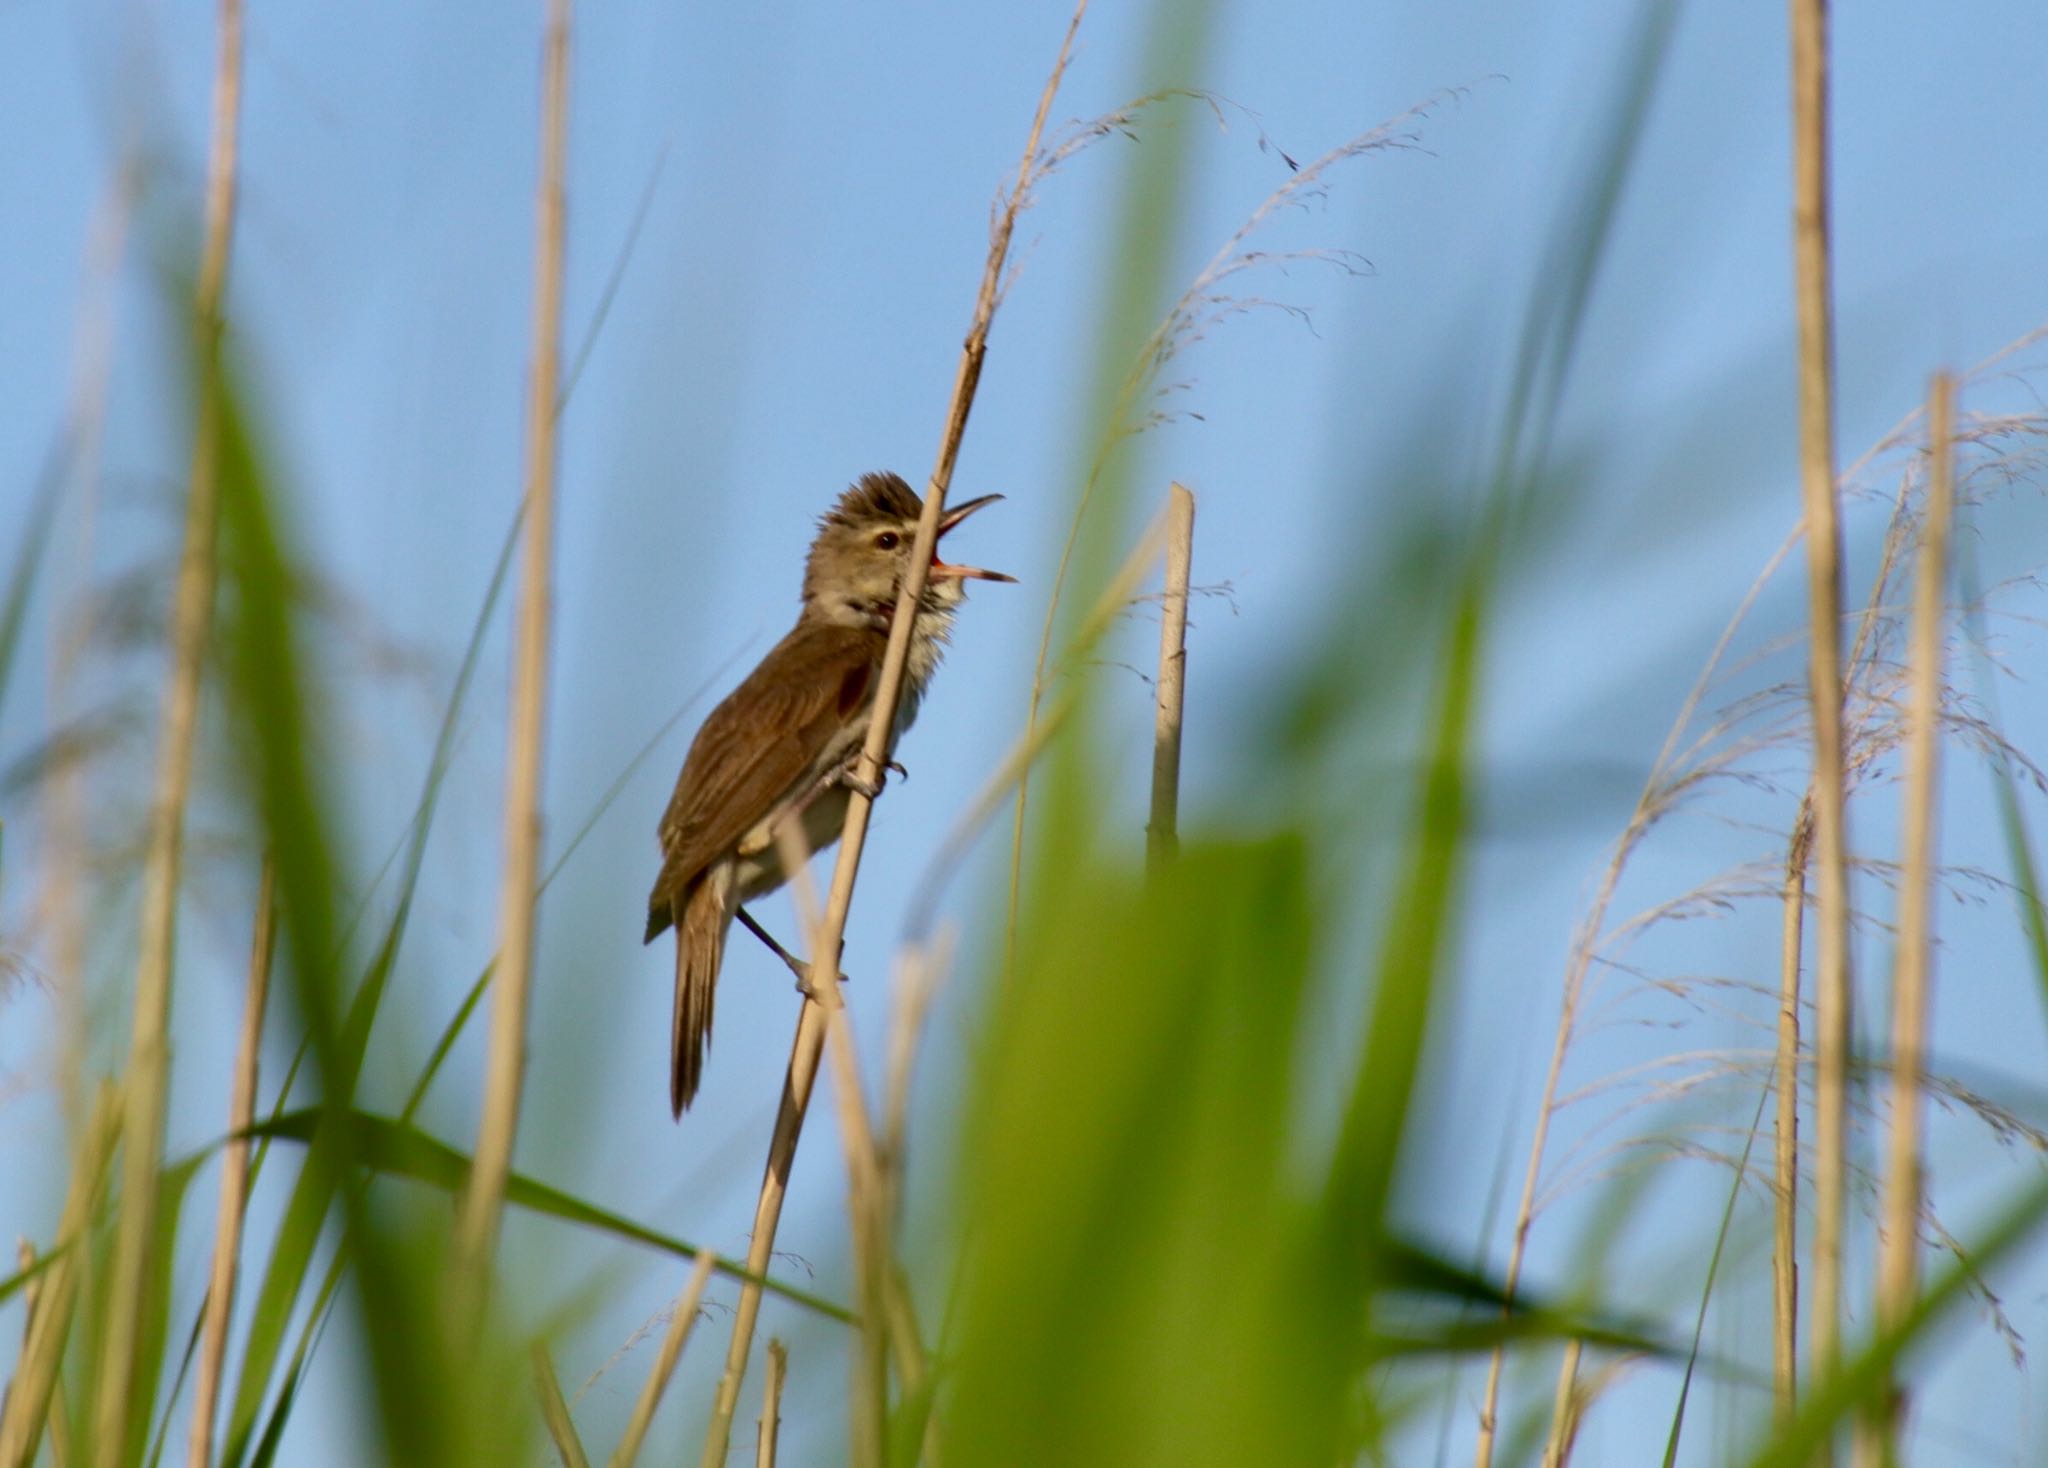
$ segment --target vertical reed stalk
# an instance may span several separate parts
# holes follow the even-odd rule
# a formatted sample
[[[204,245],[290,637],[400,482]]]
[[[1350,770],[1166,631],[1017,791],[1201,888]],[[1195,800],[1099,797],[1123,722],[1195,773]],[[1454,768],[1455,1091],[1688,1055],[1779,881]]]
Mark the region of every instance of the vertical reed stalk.
[[[889,1258],[880,1160],[861,1084],[850,1019],[837,983],[821,987],[814,982],[808,991],[826,1011],[826,1038],[840,1118],[849,1192],[848,1214],[852,1227],[858,1307],[860,1311],[860,1347],[853,1354],[853,1410],[848,1414],[852,1439],[850,1459],[856,1468],[881,1468],[887,1407],[887,1357],[895,1311],[891,1285],[896,1276]],[[792,874],[794,900],[811,954],[820,953],[822,925],[808,868],[810,854],[798,823],[784,821],[775,832],[782,869]],[[922,1381],[922,1349],[912,1352],[914,1363],[909,1374]]]
[[[536,208],[536,261],[532,359],[527,406],[524,505],[526,524],[513,678],[505,810],[505,856],[500,895],[500,935],[483,1112],[470,1180],[463,1201],[456,1243],[470,1306],[481,1301],[495,1244],[520,1107],[533,962],[541,834],[540,805],[551,619],[558,415],[556,410],[564,263],[566,134],[571,0],[547,0]]]
[[[188,1447],[188,1468],[206,1468],[211,1461],[214,1422],[235,1288],[240,1241],[249,1188],[247,1131],[253,1120],[260,1049],[275,938],[275,865],[267,854],[262,865],[243,1017],[232,1090],[228,1143],[223,1156],[216,1236],[204,1322],[204,1332]]]
[[[68,728],[76,711],[78,678],[89,643],[95,536],[108,394],[114,359],[119,278],[142,173],[129,144],[91,228],[64,441],[70,460],[75,527],[66,557],[69,582],[53,600],[58,609],[51,619],[47,720],[52,729]],[[86,982],[87,941],[86,900],[89,831],[86,759],[81,755],[58,760],[46,783],[43,905],[51,935],[51,970],[59,1011],[58,1091],[68,1135],[75,1141],[85,1124]]]
[[[1849,905],[1842,728],[1840,536],[1834,467],[1827,143],[1826,0],[1791,0],[1795,183],[1794,234],[1799,346],[1802,492],[1809,585],[1809,685],[1813,732],[1813,784],[1819,893],[1816,992],[1815,1213],[1810,1335],[1814,1372],[1829,1375],[1838,1360],[1843,1239],[1846,1203],[1847,1069],[1852,994],[1848,950]]]
[[[212,361],[218,342],[237,184],[243,47],[242,0],[220,0],[201,264],[193,306],[201,346],[200,399],[192,449],[184,531],[171,620],[171,670],[165,689],[148,830],[130,1056],[122,1093],[124,1104],[122,1182],[102,1356],[95,1380],[97,1456],[109,1468],[123,1460],[133,1407],[132,1390],[156,1231],[160,1151],[169,1083],[169,1021],[185,807],[190,787],[204,660],[215,598],[218,513],[217,444],[219,403]]]
[[[48,1422],[53,1468],[67,1468],[71,1461],[68,1437],[68,1411],[60,1378],[53,1378],[49,1395]],[[23,1345],[20,1359],[26,1359],[29,1342],[34,1338],[36,1317],[44,1280],[39,1276],[29,1280],[23,1290],[24,1316]],[[20,1269],[25,1272],[35,1266],[37,1256],[33,1245],[25,1238],[18,1243],[17,1260]],[[8,1392],[0,1392],[0,1419],[4,1419],[6,1401],[12,1390],[11,1383]]]
[[[1033,120],[1011,192],[996,217],[971,325],[965,338],[941,442],[882,665],[871,722],[857,766],[869,782],[880,775],[887,737],[895,716],[917,603],[923,592],[945,498],[984,361],[988,335],[1000,293],[1015,222],[1031,182],[1046,119],[1069,60],[1089,0],[1078,0]],[[827,1027],[823,1007],[808,997],[801,1011],[749,1245],[748,1269],[755,1277],[764,1274],[772,1252],[790,1170],[816,1074]],[[819,939],[811,954],[813,991],[839,984],[838,954],[868,825],[872,802],[857,792],[852,793]],[[760,1287],[750,1280],[743,1284],[701,1460],[705,1468],[723,1468],[761,1299]]]
[[[1180,849],[1180,717],[1188,688],[1188,568],[1194,557],[1194,495],[1180,482],[1170,488],[1165,537],[1165,593],[1159,627],[1159,709],[1153,720],[1153,809],[1145,830],[1145,857],[1155,871]]]
[[[775,1468],[780,1417],[780,1400],[787,1368],[787,1348],[780,1340],[770,1339],[767,1352],[768,1357],[756,1455],[756,1468]]]
[[[708,1279],[718,1256],[706,1250],[700,1251],[686,1283],[677,1300],[659,1350],[618,1447],[609,1460],[609,1468],[632,1468],[666,1387],[694,1325]]]
[[[1574,1337],[1568,1343],[1560,1368],[1554,1396],[1551,1426],[1542,1461],[1542,1468],[1563,1468],[1576,1434],[1578,1409],[1577,1374],[1582,1352],[1582,1342]]]
[[[1160,650],[1156,689],[1155,741],[1148,840],[1148,866],[1155,871],[1178,850],[1177,818],[1185,680],[1185,639],[1195,504],[1191,492],[1177,482],[1171,485]]]
[[[1892,1121],[1883,1204],[1877,1288],[1877,1329],[1896,1327],[1912,1308],[1916,1287],[1921,1187],[1921,1118],[1931,966],[1931,907],[1943,671],[1943,631],[1953,499],[1953,379],[1943,372],[1932,380],[1929,405],[1929,466],[1910,640],[1910,678],[1902,839],[1904,843],[1892,1019]],[[1881,1406],[1879,1421],[1858,1439],[1862,1458],[1874,1467],[1896,1454],[1901,1401],[1895,1386]]]
[[[1773,1203],[1773,1361],[1774,1411],[1780,1424],[1790,1420],[1797,1401],[1797,1311],[1798,1301],[1797,1212],[1799,1179],[1798,1132],[1801,968],[1808,865],[1813,835],[1812,802],[1803,799],[1788,850],[1782,900],[1781,979],[1775,1064],[1776,1121]]]
[[[88,1227],[107,1173],[123,1111],[117,1091],[110,1086],[102,1089],[73,1152],[73,1169],[60,1219],[55,1257],[44,1272],[42,1286],[0,1418],[0,1468],[31,1468],[50,1410],[88,1251]]]

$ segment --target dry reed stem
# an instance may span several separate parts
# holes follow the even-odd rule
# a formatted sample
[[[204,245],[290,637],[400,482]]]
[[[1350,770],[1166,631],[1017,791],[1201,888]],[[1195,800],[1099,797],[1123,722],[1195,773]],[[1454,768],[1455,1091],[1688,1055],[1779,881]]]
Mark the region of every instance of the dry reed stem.
[[[1185,679],[1185,638],[1195,504],[1191,492],[1177,482],[1171,484],[1167,553],[1156,699],[1155,740],[1148,840],[1148,865],[1155,871],[1176,853],[1178,846],[1177,818]]]
[[[0,1417],[0,1468],[31,1468],[54,1395],[88,1250],[88,1231],[123,1118],[119,1093],[110,1083],[101,1089],[74,1151],[72,1174],[60,1218],[54,1260],[46,1267],[40,1292]]]
[[[1803,799],[1787,855],[1782,901],[1781,980],[1776,1031],[1775,1082],[1776,1103],[1773,1202],[1773,1354],[1774,1410],[1780,1423],[1789,1421],[1796,1408],[1798,1275],[1797,1248],[1800,996],[1807,872],[1813,830],[1810,804]]]
[[[203,345],[199,406],[192,449],[182,549],[173,598],[170,675],[166,685],[149,821],[130,1055],[124,1087],[122,1187],[102,1354],[95,1382],[97,1459],[112,1468],[122,1459],[156,1228],[161,1144],[169,1083],[169,1020],[185,809],[190,787],[205,656],[216,586],[218,379],[212,359],[218,340],[237,184],[243,43],[242,0],[220,0],[201,266],[195,289],[194,316]]]
[[[630,1468],[636,1459],[666,1387],[694,1325],[706,1285],[717,1258],[707,1251],[700,1253],[675,1306],[654,1363],[645,1382],[618,1447],[608,1460],[610,1468]]]
[[[66,1468],[71,1460],[68,1438],[68,1412],[60,1379],[52,1378],[48,1421],[53,1468]],[[42,1293],[43,1278],[39,1275],[28,1280],[23,1289],[24,1317],[22,1356],[26,1356],[29,1342],[33,1335],[38,1303]],[[23,1273],[34,1267],[37,1257],[33,1244],[26,1238],[18,1240],[17,1263]],[[4,1417],[6,1398],[12,1391],[11,1383],[7,1392],[0,1392],[0,1417]]]
[[[505,856],[500,895],[500,934],[482,1120],[456,1235],[466,1310],[478,1306],[484,1297],[519,1117],[534,950],[542,818],[540,808],[551,618],[558,417],[556,410],[564,263],[566,135],[571,0],[547,0],[541,110],[532,360],[527,405],[524,501],[526,522],[514,664],[505,807]]]
[[[189,1468],[206,1468],[211,1461],[214,1424],[235,1289],[240,1242],[249,1188],[247,1130],[253,1122],[261,1041],[275,938],[275,863],[267,854],[262,863],[242,1024],[232,1088],[228,1143],[223,1154],[216,1236],[204,1322],[204,1332],[188,1447]]]
[[[1839,1355],[1842,1256],[1846,1203],[1847,1060],[1850,1033],[1849,896],[1842,726],[1843,693],[1839,641],[1842,610],[1840,548],[1833,442],[1832,338],[1828,222],[1826,0],[1791,0],[1795,183],[1794,234],[1800,373],[1801,472],[1808,573],[1809,690],[1812,712],[1814,813],[1818,874],[1816,994],[1815,1207],[1810,1344],[1816,1374],[1831,1373]]]
[[[1574,1337],[1568,1343],[1561,1363],[1554,1395],[1551,1423],[1541,1468],[1563,1468],[1577,1431],[1577,1373],[1582,1351],[1582,1342]]]
[[[780,1417],[780,1402],[787,1366],[787,1347],[778,1339],[770,1339],[767,1350],[768,1359],[756,1454],[756,1468],[775,1468]]]
[[[858,772],[870,783],[878,779],[900,693],[915,617],[936,543],[938,524],[979,378],[1016,219],[1024,200],[1048,114],[1071,56],[1074,39],[1089,3],[1078,0],[1039,102],[1018,167],[1016,186],[993,222],[989,250],[971,324],[965,338],[942,437],[880,673],[870,725],[858,761]],[[825,1037],[825,1011],[813,997],[802,1006],[757,1208],[748,1256],[750,1273],[763,1275],[773,1249],[789,1175]],[[871,802],[855,790],[850,799],[830,893],[811,961],[814,992],[839,984],[838,956],[871,811]],[[761,1298],[760,1287],[750,1281],[742,1286],[727,1356],[701,1458],[706,1468],[723,1468]]]
[[[1892,1123],[1883,1203],[1877,1287],[1877,1328],[1882,1332],[1903,1320],[1914,1302],[1921,1198],[1921,1116],[1931,964],[1931,907],[1935,813],[1937,797],[1948,551],[1953,505],[1953,379],[1944,372],[1932,380],[1929,404],[1929,465],[1911,633],[1911,675],[1902,838],[1904,849],[1892,1021]],[[1881,1408],[1881,1426],[1859,1435],[1859,1456],[1874,1468],[1896,1452],[1900,1402],[1895,1389]]]
[[[94,544],[109,386],[114,363],[119,275],[143,174],[130,139],[91,228],[63,442],[70,458],[77,501],[75,539],[68,552],[68,583],[55,600],[60,612],[51,618],[47,722],[52,729],[69,728],[75,712],[75,691],[90,638]],[[90,842],[84,758],[60,759],[46,784],[42,908],[51,936],[52,974],[59,1007],[59,1095],[68,1135],[75,1140],[85,1122],[84,1060],[87,1046],[87,927],[84,909]]]
[[[544,1422],[565,1468],[589,1468],[588,1459],[575,1428],[568,1406],[563,1397],[551,1358],[544,1344],[536,1342],[532,1354],[536,1385]]]
[[[839,983],[819,986],[814,968],[808,992],[826,1011],[826,1036],[845,1158],[856,1269],[856,1301],[860,1318],[861,1349],[852,1353],[854,1410],[850,1413],[851,1461],[859,1468],[878,1468],[883,1452],[887,1389],[887,1355],[894,1308],[887,1298],[894,1272],[890,1265],[882,1199],[881,1168],[860,1077],[850,1018]],[[783,821],[774,832],[780,862],[791,877],[793,899],[810,953],[821,953],[822,921],[808,867],[810,853],[798,821]],[[922,1348],[914,1352],[911,1375],[922,1381]]]
[[[964,859],[981,827],[995,814],[1008,793],[1022,781],[1034,762],[1059,732],[1079,700],[1070,688],[1048,712],[1028,722],[986,783],[936,848],[919,880],[906,917],[905,930],[912,943],[922,942],[931,929],[944,880]],[[1137,585],[1164,544],[1166,515],[1163,510],[1140,538],[1093,607],[1074,640],[1075,647],[1087,648],[1103,633],[1111,619],[1130,604]]]

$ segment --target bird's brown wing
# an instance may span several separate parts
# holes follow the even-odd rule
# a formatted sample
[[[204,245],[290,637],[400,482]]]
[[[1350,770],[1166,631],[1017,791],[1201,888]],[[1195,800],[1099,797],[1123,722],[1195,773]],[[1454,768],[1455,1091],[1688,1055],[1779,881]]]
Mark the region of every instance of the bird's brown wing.
[[[866,629],[800,623],[707,719],[692,744],[659,831],[664,863],[650,895],[646,942],[670,925],[689,885],[807,773],[833,736],[865,701],[887,644],[884,634]]]

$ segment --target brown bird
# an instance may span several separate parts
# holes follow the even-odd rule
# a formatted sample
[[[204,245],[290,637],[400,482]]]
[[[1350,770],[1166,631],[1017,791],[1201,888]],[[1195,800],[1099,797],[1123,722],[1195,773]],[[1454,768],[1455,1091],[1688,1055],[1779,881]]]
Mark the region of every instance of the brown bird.
[[[715,987],[729,926],[744,904],[786,882],[775,833],[780,822],[797,819],[807,851],[822,851],[840,836],[903,577],[908,569],[923,501],[894,473],[861,476],[823,517],[808,553],[798,623],[706,720],[692,743],[658,832],[663,860],[649,899],[645,942],[674,925],[677,937],[671,1085],[672,1110],[678,1118],[697,1092],[712,1022]],[[943,562],[934,555],[915,624],[888,753],[915,718],[970,578],[1012,582],[1001,573]],[[949,508],[939,523],[941,537],[1000,495],[989,495]]]

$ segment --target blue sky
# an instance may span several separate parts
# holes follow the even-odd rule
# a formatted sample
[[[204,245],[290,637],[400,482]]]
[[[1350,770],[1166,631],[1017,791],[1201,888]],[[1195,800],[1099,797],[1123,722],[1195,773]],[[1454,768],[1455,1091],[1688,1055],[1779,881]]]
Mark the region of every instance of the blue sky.
[[[653,203],[565,419],[548,818],[557,849],[643,742],[702,684],[719,693],[787,627],[812,516],[858,472],[927,473],[981,263],[990,196],[1009,174],[1067,12],[1037,2],[1006,6],[580,7],[572,87],[568,343],[581,344],[650,181]],[[1240,750],[1272,658],[1344,592],[1417,444],[1455,473],[1486,462],[1538,262],[1608,93],[1635,10],[1623,3],[1371,5],[1226,4],[1185,76],[1145,70],[1149,7],[1099,5],[1054,118],[1094,115],[1162,84],[1201,85],[1255,115],[1161,114],[1191,135],[1190,205],[1158,251],[1185,280],[1286,173],[1258,133],[1303,160],[1448,88],[1414,147],[1345,164],[1323,201],[1279,219],[1271,246],[1356,250],[1370,275],[1297,268],[1261,290],[1313,313],[1235,319],[1177,366],[1199,415],[1147,436],[1139,482],[1185,479],[1201,496],[1195,579],[1232,588],[1196,610],[1186,791],[1193,812],[1240,818]],[[1453,1238],[1469,1242],[1507,1117],[1526,1113],[1548,1044],[1566,941],[1666,726],[1718,628],[1793,522],[1795,450],[1783,7],[1692,4],[1678,25],[1557,427],[1573,503],[1501,619],[1486,744],[1510,794],[1570,769],[1569,815],[1488,826],[1437,1126],[1461,1158],[1420,1190]],[[538,15],[500,4],[257,5],[250,14],[245,169],[231,308],[313,560],[340,591],[355,651],[332,715],[360,868],[372,868],[412,807],[438,709],[517,495],[530,291]],[[1914,406],[1935,366],[1966,366],[2048,318],[2046,7],[1880,1],[1837,16],[1835,211],[1844,460]],[[1021,587],[979,586],[878,821],[847,958],[863,1040],[879,1048],[899,893],[1018,725],[1090,391],[1120,189],[1148,143],[1105,140],[1051,181],[1019,230],[1026,265],[999,319],[956,487],[1010,496],[962,532],[961,555],[1018,574]],[[607,813],[546,904],[531,1086],[549,1095],[520,1165],[723,1248],[740,1248],[796,999],[767,963],[727,972],[704,1102],[676,1129],[663,1098],[668,958],[637,946],[655,822],[689,735],[687,717]],[[68,399],[88,233],[128,135],[149,139],[167,196],[196,193],[212,49],[209,5],[16,0],[0,8],[0,95],[18,145],[0,152],[8,348],[0,357],[0,522],[14,535]],[[507,652],[501,620],[486,655],[404,970],[418,1027],[437,1026],[492,947]],[[183,462],[162,382],[162,330],[132,251],[121,285],[95,572],[105,580],[164,556]],[[2042,1028],[2001,911],[1943,907],[1951,958],[1936,1049],[1988,1075],[2039,1075]],[[202,865],[182,955],[174,1141],[211,1136],[225,1105],[203,1056],[231,1031],[243,870]],[[2029,1424],[2024,1378],[1977,1327],[1938,1374],[1926,1415],[2017,1454]],[[1661,834],[1625,893],[1642,906],[1757,845],[1752,834],[1699,818]],[[841,1182],[823,1127],[803,1152],[785,1238],[832,1277]],[[579,1382],[678,1281],[642,1261],[561,1364]],[[1694,931],[1669,962],[1703,971],[1769,971],[1773,928],[1751,917]],[[2038,497],[1989,508],[1977,548],[1991,579],[2030,571],[2045,541]],[[0,726],[0,761],[13,761],[45,728],[47,598]],[[0,1158],[49,1179],[47,1088],[0,1106]],[[1744,1042],[1706,1013],[1676,1042],[1623,1029],[1588,1046],[1581,1081],[1646,1052]],[[1948,856],[1998,867],[1982,777],[1956,767]],[[1669,1408],[1657,1382],[1591,1422],[1580,1462],[1630,1462],[1631,1431]],[[1966,1126],[1942,1126],[1961,1215],[2013,1165]],[[444,1136],[467,1139],[482,1052],[467,1043],[424,1116]],[[31,1077],[47,1014],[18,999],[0,1033],[0,1068]],[[1113,669],[1115,754],[1140,760],[1148,691]],[[602,1258],[515,1228],[514,1259],[578,1277]],[[295,1427],[292,1462],[351,1462],[346,1424]],[[1670,1213],[1690,1246],[1719,1174],[1681,1174]],[[384,1095],[408,1076],[430,1033],[380,1032]],[[1752,647],[1797,625],[1796,576],[1765,592]],[[972,922],[1001,870],[986,850],[952,888],[956,917]],[[0,1197],[0,1231],[35,1231],[54,1205],[44,1188]],[[2001,690],[2010,729],[2048,728],[2038,682]],[[2038,1270],[2007,1294],[2021,1328],[2043,1326]],[[93,663],[98,694],[150,670],[131,654]],[[1873,517],[1851,521],[1852,593],[1867,577]],[[638,1363],[601,1381],[593,1410],[622,1412]],[[1858,832],[1884,850],[1894,801],[1878,790]],[[941,1009],[934,1049],[965,1033],[965,999]],[[1965,406],[2010,407],[2031,389],[2001,381]],[[28,809],[6,809],[13,858],[36,831]],[[2015,667],[2038,666],[2039,639],[2013,623]],[[1134,618],[1127,655],[1143,663],[1153,624]],[[19,877],[0,918],[25,921]],[[815,1371],[821,1408],[844,1374]]]

